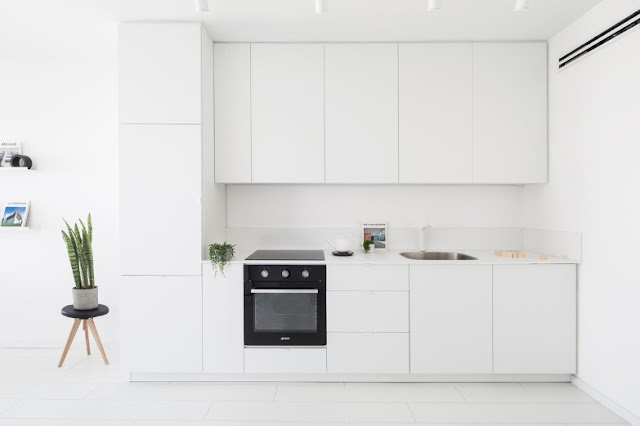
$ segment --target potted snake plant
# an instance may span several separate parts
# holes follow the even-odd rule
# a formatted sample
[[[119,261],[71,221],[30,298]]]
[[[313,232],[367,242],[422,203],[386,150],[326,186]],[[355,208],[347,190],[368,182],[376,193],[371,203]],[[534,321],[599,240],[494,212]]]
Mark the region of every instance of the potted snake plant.
[[[76,222],[72,228],[63,218],[67,231],[62,230],[62,235],[67,247],[67,251],[73,276],[75,282],[75,286],[72,290],[74,308],[78,310],[90,310],[98,307],[98,288],[95,284],[94,275],[94,267],[92,247],[92,226],[91,215],[89,214],[87,220],[87,226],[79,219],[80,228]]]

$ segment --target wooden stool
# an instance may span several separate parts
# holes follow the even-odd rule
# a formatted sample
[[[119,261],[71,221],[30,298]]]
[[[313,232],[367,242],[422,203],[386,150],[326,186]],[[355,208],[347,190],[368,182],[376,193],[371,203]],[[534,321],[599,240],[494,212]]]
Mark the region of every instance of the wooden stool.
[[[93,318],[104,315],[105,315],[109,312],[109,308],[107,306],[100,304],[97,309],[89,310],[76,310],[72,305],[68,305],[62,308],[61,314],[67,317],[74,318],[74,322],[62,355],[58,365],[58,368],[62,366],[79,327],[81,322],[83,323],[83,327],[86,343],[87,354],[90,355],[90,347],[88,331],[90,329],[96,343],[103,359],[107,366],[109,363],[98,333]]]

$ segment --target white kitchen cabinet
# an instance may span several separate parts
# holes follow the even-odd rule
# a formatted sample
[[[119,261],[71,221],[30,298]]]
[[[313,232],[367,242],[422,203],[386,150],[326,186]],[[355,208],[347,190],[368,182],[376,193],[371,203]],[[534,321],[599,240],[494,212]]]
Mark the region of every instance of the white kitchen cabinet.
[[[410,271],[411,353],[411,372],[426,374],[492,374],[492,267],[488,265],[411,265]]]
[[[120,123],[154,124],[162,123],[201,124],[201,48],[202,32],[200,23],[174,23],[121,23],[119,30],[119,107]]]
[[[472,123],[473,116],[472,85],[472,45],[468,43],[405,43],[399,45],[399,183],[471,183],[473,179],[473,146]]]
[[[474,143],[474,183],[503,183],[507,184],[540,183],[547,181],[547,45],[543,42],[517,43],[475,43],[473,49],[473,121]]]
[[[208,373],[242,373],[244,368],[243,360],[244,356],[244,318],[243,265],[235,263],[227,266],[223,274],[214,275],[211,264],[202,264],[203,285],[202,294],[203,330],[203,372]]]
[[[409,289],[409,265],[370,264],[359,264],[345,265],[329,264],[327,267],[327,290],[332,291],[353,291],[357,290],[378,291],[405,291]]]
[[[494,265],[494,323],[493,327],[494,343],[494,374],[574,374],[576,369],[576,265]]]
[[[327,291],[327,332],[409,332],[409,293],[405,291]]]
[[[266,374],[319,374],[326,373],[326,349],[315,347],[251,347],[244,350],[245,373]]]
[[[119,194],[121,275],[201,275],[201,209],[200,205],[201,185],[201,125],[121,125],[119,139]]]
[[[130,372],[183,373],[202,373],[202,318],[201,277],[150,277],[138,276],[136,277],[121,277],[120,300],[121,330],[121,351],[123,364]]]
[[[394,44],[326,44],[325,49],[325,66],[326,74],[325,91],[326,113],[326,183],[398,183],[398,46]]]
[[[409,333],[328,333],[327,340],[327,373],[355,374],[404,374],[409,373]]]
[[[221,183],[251,183],[251,178],[251,71],[251,45],[242,43],[219,44],[215,43],[214,49],[215,118],[215,181]]]
[[[251,48],[252,173],[252,182],[257,183],[315,183],[324,182],[324,91],[323,46],[319,44],[253,44]]]

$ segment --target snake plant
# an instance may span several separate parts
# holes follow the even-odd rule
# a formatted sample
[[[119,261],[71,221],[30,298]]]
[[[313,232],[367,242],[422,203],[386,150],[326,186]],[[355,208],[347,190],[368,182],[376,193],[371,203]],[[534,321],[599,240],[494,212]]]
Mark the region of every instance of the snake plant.
[[[72,228],[63,217],[67,232],[62,230],[62,237],[66,244],[76,289],[90,289],[95,287],[94,274],[94,267],[92,247],[92,226],[91,215],[89,214],[87,220],[87,226],[80,220],[80,228],[76,222]]]

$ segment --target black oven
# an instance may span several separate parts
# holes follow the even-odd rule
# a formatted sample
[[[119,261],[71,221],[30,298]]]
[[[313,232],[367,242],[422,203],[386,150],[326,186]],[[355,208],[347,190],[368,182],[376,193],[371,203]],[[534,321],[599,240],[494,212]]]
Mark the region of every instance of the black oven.
[[[244,345],[255,346],[326,346],[326,265],[244,265]]]

